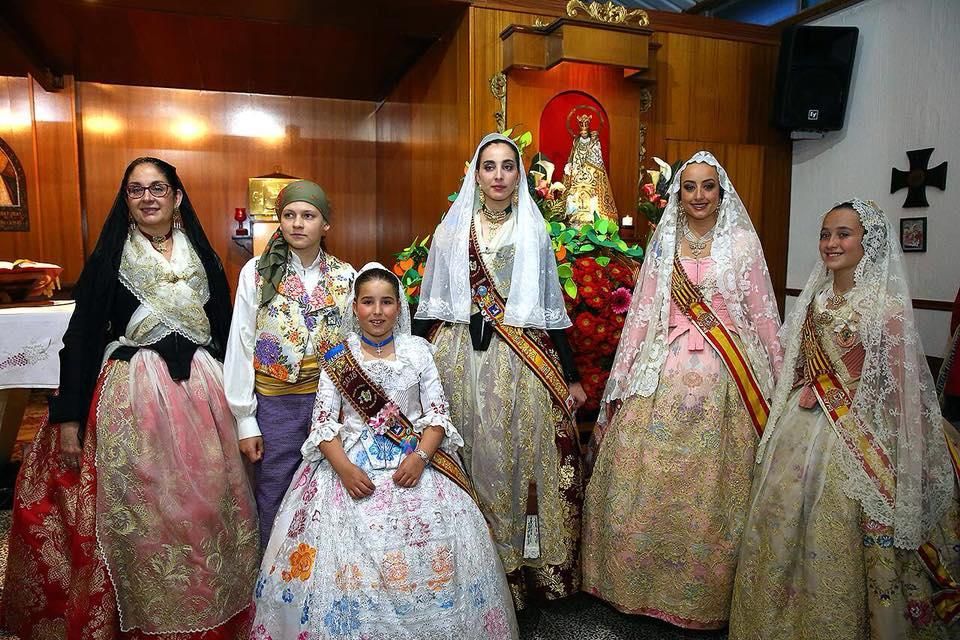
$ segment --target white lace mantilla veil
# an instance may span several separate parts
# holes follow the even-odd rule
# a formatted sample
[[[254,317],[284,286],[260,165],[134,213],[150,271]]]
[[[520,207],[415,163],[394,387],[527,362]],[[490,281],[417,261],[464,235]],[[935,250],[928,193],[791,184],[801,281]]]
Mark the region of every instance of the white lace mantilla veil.
[[[528,191],[522,159],[519,163],[519,205],[513,213],[517,220],[512,239],[515,248],[509,294],[504,315],[505,325],[545,329],[564,329],[572,324],[567,314],[557,272],[556,261],[543,217]],[[479,208],[478,191],[474,173],[480,148],[492,141],[505,142],[517,151],[517,146],[509,137],[496,133],[483,137],[470,163],[470,173],[464,181],[460,192],[434,233],[421,287],[420,301],[416,314],[418,319],[436,319],[448,322],[469,323],[472,302],[468,266],[468,247],[470,227],[475,213]]]
[[[893,527],[895,547],[914,550],[923,544],[948,507],[953,494],[953,474],[942,430],[942,419],[932,378],[915,325],[902,252],[894,228],[876,203],[855,198],[850,201],[866,233],[863,240],[864,256],[855,269],[853,290],[844,295],[858,315],[858,334],[866,354],[851,410],[844,419],[848,428],[871,434],[885,448],[896,473],[895,501],[891,503],[880,494],[858,460],[845,449],[840,459],[846,478],[843,489],[848,497],[859,502],[868,518]],[[808,308],[818,293],[833,286],[833,276],[818,254],[817,262],[793,310],[784,323],[780,334],[785,348],[784,375],[772,402],[771,414],[757,453],[759,463],[783,413],[792,388],[801,345],[801,330]]]
[[[740,337],[752,369],[765,396],[772,395],[780,351],[777,345],[765,344],[756,329],[756,321],[761,317],[779,323],[779,312],[760,241],[744,205],[724,169],[713,155],[706,151],[698,151],[677,170],[670,185],[668,203],[647,248],[601,405],[598,421],[601,425],[606,423],[606,404],[636,395],[649,397],[656,391],[663,366],[667,356],[672,274],[680,224],[680,177],[684,169],[693,162],[707,164],[716,168],[724,194],[720,204],[711,253],[716,266],[717,284],[734,325],[731,329]],[[748,295],[755,302],[751,308],[747,303]]]
[[[402,296],[399,301],[400,311],[394,331],[395,336],[407,336],[411,334],[411,317],[409,307],[403,295],[403,288],[395,274],[379,262],[369,262],[358,270],[354,282],[366,271],[377,268],[387,271],[396,282]],[[341,332],[344,337],[348,337],[352,332],[361,335],[361,330],[354,309],[355,293],[356,287],[352,285],[345,303],[344,314],[341,324]]]

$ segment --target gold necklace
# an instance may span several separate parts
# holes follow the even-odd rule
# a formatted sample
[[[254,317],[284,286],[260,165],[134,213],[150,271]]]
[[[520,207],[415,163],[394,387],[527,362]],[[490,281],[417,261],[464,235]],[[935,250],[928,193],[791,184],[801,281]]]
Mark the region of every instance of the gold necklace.
[[[830,310],[836,310],[840,308],[847,303],[845,296],[846,292],[842,293],[837,293],[833,291],[834,295],[827,298],[826,303],[826,308]]]
[[[494,226],[502,225],[504,221],[508,218],[511,212],[510,206],[500,211],[493,211],[487,208],[485,203],[481,208],[481,213],[490,224]]]
[[[150,234],[138,228],[143,235],[148,239],[152,247],[158,252],[162,254],[166,252],[167,242],[172,236],[173,229],[172,227],[165,235],[156,235]]]

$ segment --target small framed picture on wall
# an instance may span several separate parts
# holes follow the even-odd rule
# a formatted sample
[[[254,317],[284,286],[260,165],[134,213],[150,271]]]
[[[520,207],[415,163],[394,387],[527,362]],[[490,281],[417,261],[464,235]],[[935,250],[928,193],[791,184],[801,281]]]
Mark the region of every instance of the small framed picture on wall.
[[[927,217],[910,217],[900,219],[900,239],[901,247],[904,252],[926,252],[927,248]]]

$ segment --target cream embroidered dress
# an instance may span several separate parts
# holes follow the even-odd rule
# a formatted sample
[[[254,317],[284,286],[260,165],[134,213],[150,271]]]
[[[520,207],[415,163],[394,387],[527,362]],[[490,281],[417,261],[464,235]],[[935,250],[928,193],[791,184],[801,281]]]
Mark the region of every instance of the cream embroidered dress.
[[[401,448],[373,430],[340,394],[329,375],[321,373],[311,432],[302,449],[304,460],[280,508],[255,588],[256,618],[251,638],[281,640],[298,638],[456,640],[516,638],[517,631],[510,593],[481,511],[465,491],[427,465],[416,487],[399,488],[391,478],[405,455]],[[415,336],[396,335],[396,360],[365,360],[357,334],[351,334],[347,344],[369,377],[380,386],[419,431],[436,424],[447,432],[441,447],[455,455],[463,440],[450,420],[429,343]],[[319,444],[339,436],[349,459],[366,473],[377,488],[371,496],[356,501],[347,493],[335,471],[319,451]]]
[[[582,474],[577,444],[566,433],[574,427],[552,397],[546,385],[485,320],[481,330],[490,341],[485,350],[474,348],[470,330],[471,316],[479,311],[473,304],[468,272],[470,228],[475,226],[481,257],[501,297],[506,300],[504,323],[509,326],[558,331],[570,326],[556,272],[556,262],[540,213],[528,192],[521,162],[518,201],[503,225],[486,232],[480,221],[476,182],[465,180],[456,200],[434,234],[416,318],[443,321],[431,340],[436,347],[436,360],[453,422],[461,428],[464,441],[463,457],[466,471],[471,478],[513,590],[516,606],[521,609],[531,597],[553,599],[571,595],[579,589],[580,504],[582,500]],[[527,504],[531,481],[536,483],[540,539],[540,557],[523,557]],[[517,148],[509,138],[492,133],[483,139],[469,166],[476,166],[480,147],[494,140]]]
[[[469,324],[450,324],[443,325],[435,339],[438,367],[453,374],[445,380],[453,419],[461,428],[466,444],[463,451],[466,470],[472,479],[495,537],[505,570],[509,573],[524,565],[543,567],[571,567],[572,542],[577,538],[578,513],[562,493],[576,485],[575,468],[562,460],[555,443],[557,425],[563,423],[562,413],[556,408],[545,385],[498,334],[493,333],[487,351],[475,351],[472,347]],[[478,214],[476,222],[482,258],[497,282],[498,291],[505,297],[509,297],[513,252],[514,219],[510,218],[489,239],[484,236]],[[534,560],[522,558],[528,483],[532,479],[537,482],[540,525],[541,559]]]
[[[819,262],[783,330],[787,366],[777,389],[755,476],[749,518],[744,533],[731,612],[729,638],[741,640],[887,640],[957,638],[960,630],[946,627],[935,613],[930,596],[936,591],[915,550],[926,541],[935,544],[953,578],[960,576],[960,520],[957,513],[957,498],[932,382],[906,302],[910,299],[894,229],[872,203],[853,200],[867,233],[853,291],[834,299],[832,276]],[[892,460],[896,486],[892,499],[880,500],[873,484],[819,404],[805,370],[806,348],[799,332],[810,306],[818,338],[837,376],[854,397],[850,412],[843,419],[844,428],[870,435]]]

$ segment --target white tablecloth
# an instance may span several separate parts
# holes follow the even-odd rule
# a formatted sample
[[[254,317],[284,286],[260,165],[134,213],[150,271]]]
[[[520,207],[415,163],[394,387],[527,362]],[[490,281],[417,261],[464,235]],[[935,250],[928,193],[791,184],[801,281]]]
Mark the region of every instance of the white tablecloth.
[[[59,384],[59,352],[62,347],[62,338],[76,305],[73,301],[58,301],[51,306],[0,308],[0,389],[23,388],[57,388]]]

